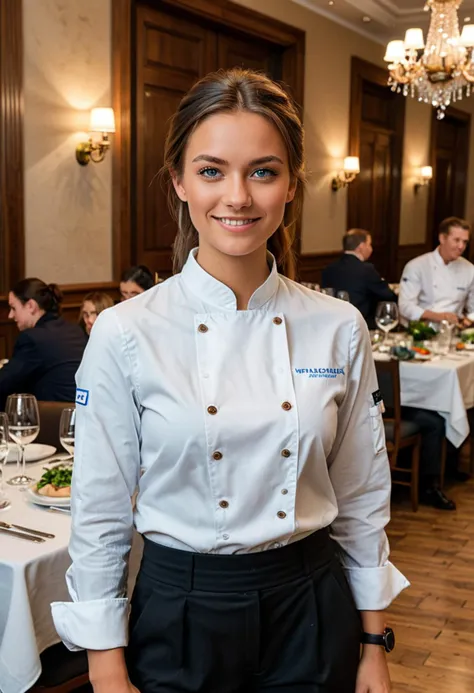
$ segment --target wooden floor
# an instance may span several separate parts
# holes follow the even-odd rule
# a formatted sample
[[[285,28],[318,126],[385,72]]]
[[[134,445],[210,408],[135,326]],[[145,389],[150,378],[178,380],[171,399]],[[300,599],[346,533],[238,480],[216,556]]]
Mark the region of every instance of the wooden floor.
[[[417,513],[412,512],[404,492],[395,494],[389,531],[393,562],[411,582],[411,587],[401,594],[389,610],[389,622],[396,632],[397,646],[389,658],[394,693],[474,693],[474,480],[444,489],[457,503],[457,512],[438,511],[421,505]]]

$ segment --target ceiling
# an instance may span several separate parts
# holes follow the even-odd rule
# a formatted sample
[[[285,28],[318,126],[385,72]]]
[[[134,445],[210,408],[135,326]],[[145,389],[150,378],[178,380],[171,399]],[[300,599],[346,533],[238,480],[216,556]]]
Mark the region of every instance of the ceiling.
[[[382,44],[386,44],[390,39],[403,38],[405,30],[411,27],[422,27],[426,33],[431,13],[423,11],[424,0],[334,0],[330,6],[330,0],[292,0],[295,2]],[[458,11],[461,26],[466,18],[470,17],[474,24],[474,0],[464,0]]]

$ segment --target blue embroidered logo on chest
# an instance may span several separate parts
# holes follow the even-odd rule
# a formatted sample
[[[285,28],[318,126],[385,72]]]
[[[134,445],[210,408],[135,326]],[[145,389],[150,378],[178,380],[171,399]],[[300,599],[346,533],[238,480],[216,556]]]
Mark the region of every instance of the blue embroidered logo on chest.
[[[306,375],[310,378],[315,378],[334,379],[340,376],[345,376],[345,368],[294,368],[296,375]]]

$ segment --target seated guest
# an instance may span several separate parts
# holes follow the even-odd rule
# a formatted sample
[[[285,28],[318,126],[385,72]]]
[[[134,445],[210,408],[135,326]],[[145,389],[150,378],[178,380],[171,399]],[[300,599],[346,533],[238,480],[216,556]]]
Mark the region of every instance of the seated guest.
[[[77,324],[69,323],[59,316],[59,310],[63,295],[56,284],[46,284],[38,278],[28,278],[19,282],[9,293],[8,299],[10,310],[8,317],[15,321],[20,332],[15,344],[12,358],[0,371],[0,409],[4,409],[8,395],[16,393],[29,393],[35,395],[38,400],[71,402],[75,400],[75,374],[80,364],[87,339],[83,331]]]
[[[90,335],[91,329],[99,314],[104,310],[114,305],[114,301],[108,294],[101,292],[89,292],[84,298],[80,311],[79,324],[86,333],[88,335]]]
[[[121,301],[127,300],[142,293],[154,286],[154,278],[150,270],[145,265],[138,265],[125,270],[122,275],[120,283],[120,287]]]
[[[462,257],[470,238],[470,226],[468,222],[456,217],[450,217],[441,222],[439,229],[439,245],[434,251],[422,255],[408,262],[403,272],[400,287],[399,306],[401,315],[406,321],[423,320],[439,322],[445,319],[455,325],[463,318],[464,314],[474,312],[474,265]]]
[[[441,470],[443,462],[442,458],[443,444],[445,437],[445,421],[442,416],[435,412],[417,408],[402,407],[402,420],[414,422],[419,427],[422,438],[419,471],[420,502],[442,510],[456,510],[456,504],[444,494],[440,487]]]
[[[397,301],[397,297],[378,273],[373,264],[367,262],[373,251],[371,234],[363,229],[352,229],[343,236],[343,245],[344,255],[339,259],[324,269],[322,275],[322,287],[331,287],[338,291],[344,291],[348,292],[351,303],[357,307],[364,317],[370,328],[375,328],[375,312],[377,303],[381,301]]]

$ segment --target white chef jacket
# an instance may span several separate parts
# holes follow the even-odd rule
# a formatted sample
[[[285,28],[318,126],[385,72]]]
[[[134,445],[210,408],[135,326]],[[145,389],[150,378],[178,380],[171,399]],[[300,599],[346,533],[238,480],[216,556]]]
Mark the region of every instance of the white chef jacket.
[[[389,519],[390,478],[376,378],[366,324],[358,311],[348,303],[311,291],[278,274],[273,256],[270,276],[253,294],[246,310],[238,311],[233,291],[200,268],[193,251],[181,273],[135,298],[102,312],[95,324],[77,377],[76,440],[72,496],[71,566],[66,577],[73,603],[53,603],[53,616],[58,633],[70,649],[105,649],[126,646],[128,609],[126,580],[133,521],[139,533],[162,545],[197,552],[225,554],[255,552],[286,545],[328,525],[341,548],[343,565],[359,609],[384,609],[409,583],[388,560],[389,550],[384,528]],[[139,491],[133,516],[130,498],[138,484]]]
[[[404,269],[400,283],[399,306],[401,316],[407,320],[419,320],[426,309],[437,312],[451,312],[461,316],[465,313],[472,313],[474,309],[474,265],[464,258],[460,257],[456,260],[446,264],[439,253],[439,248],[432,252],[424,254],[408,262]]]

